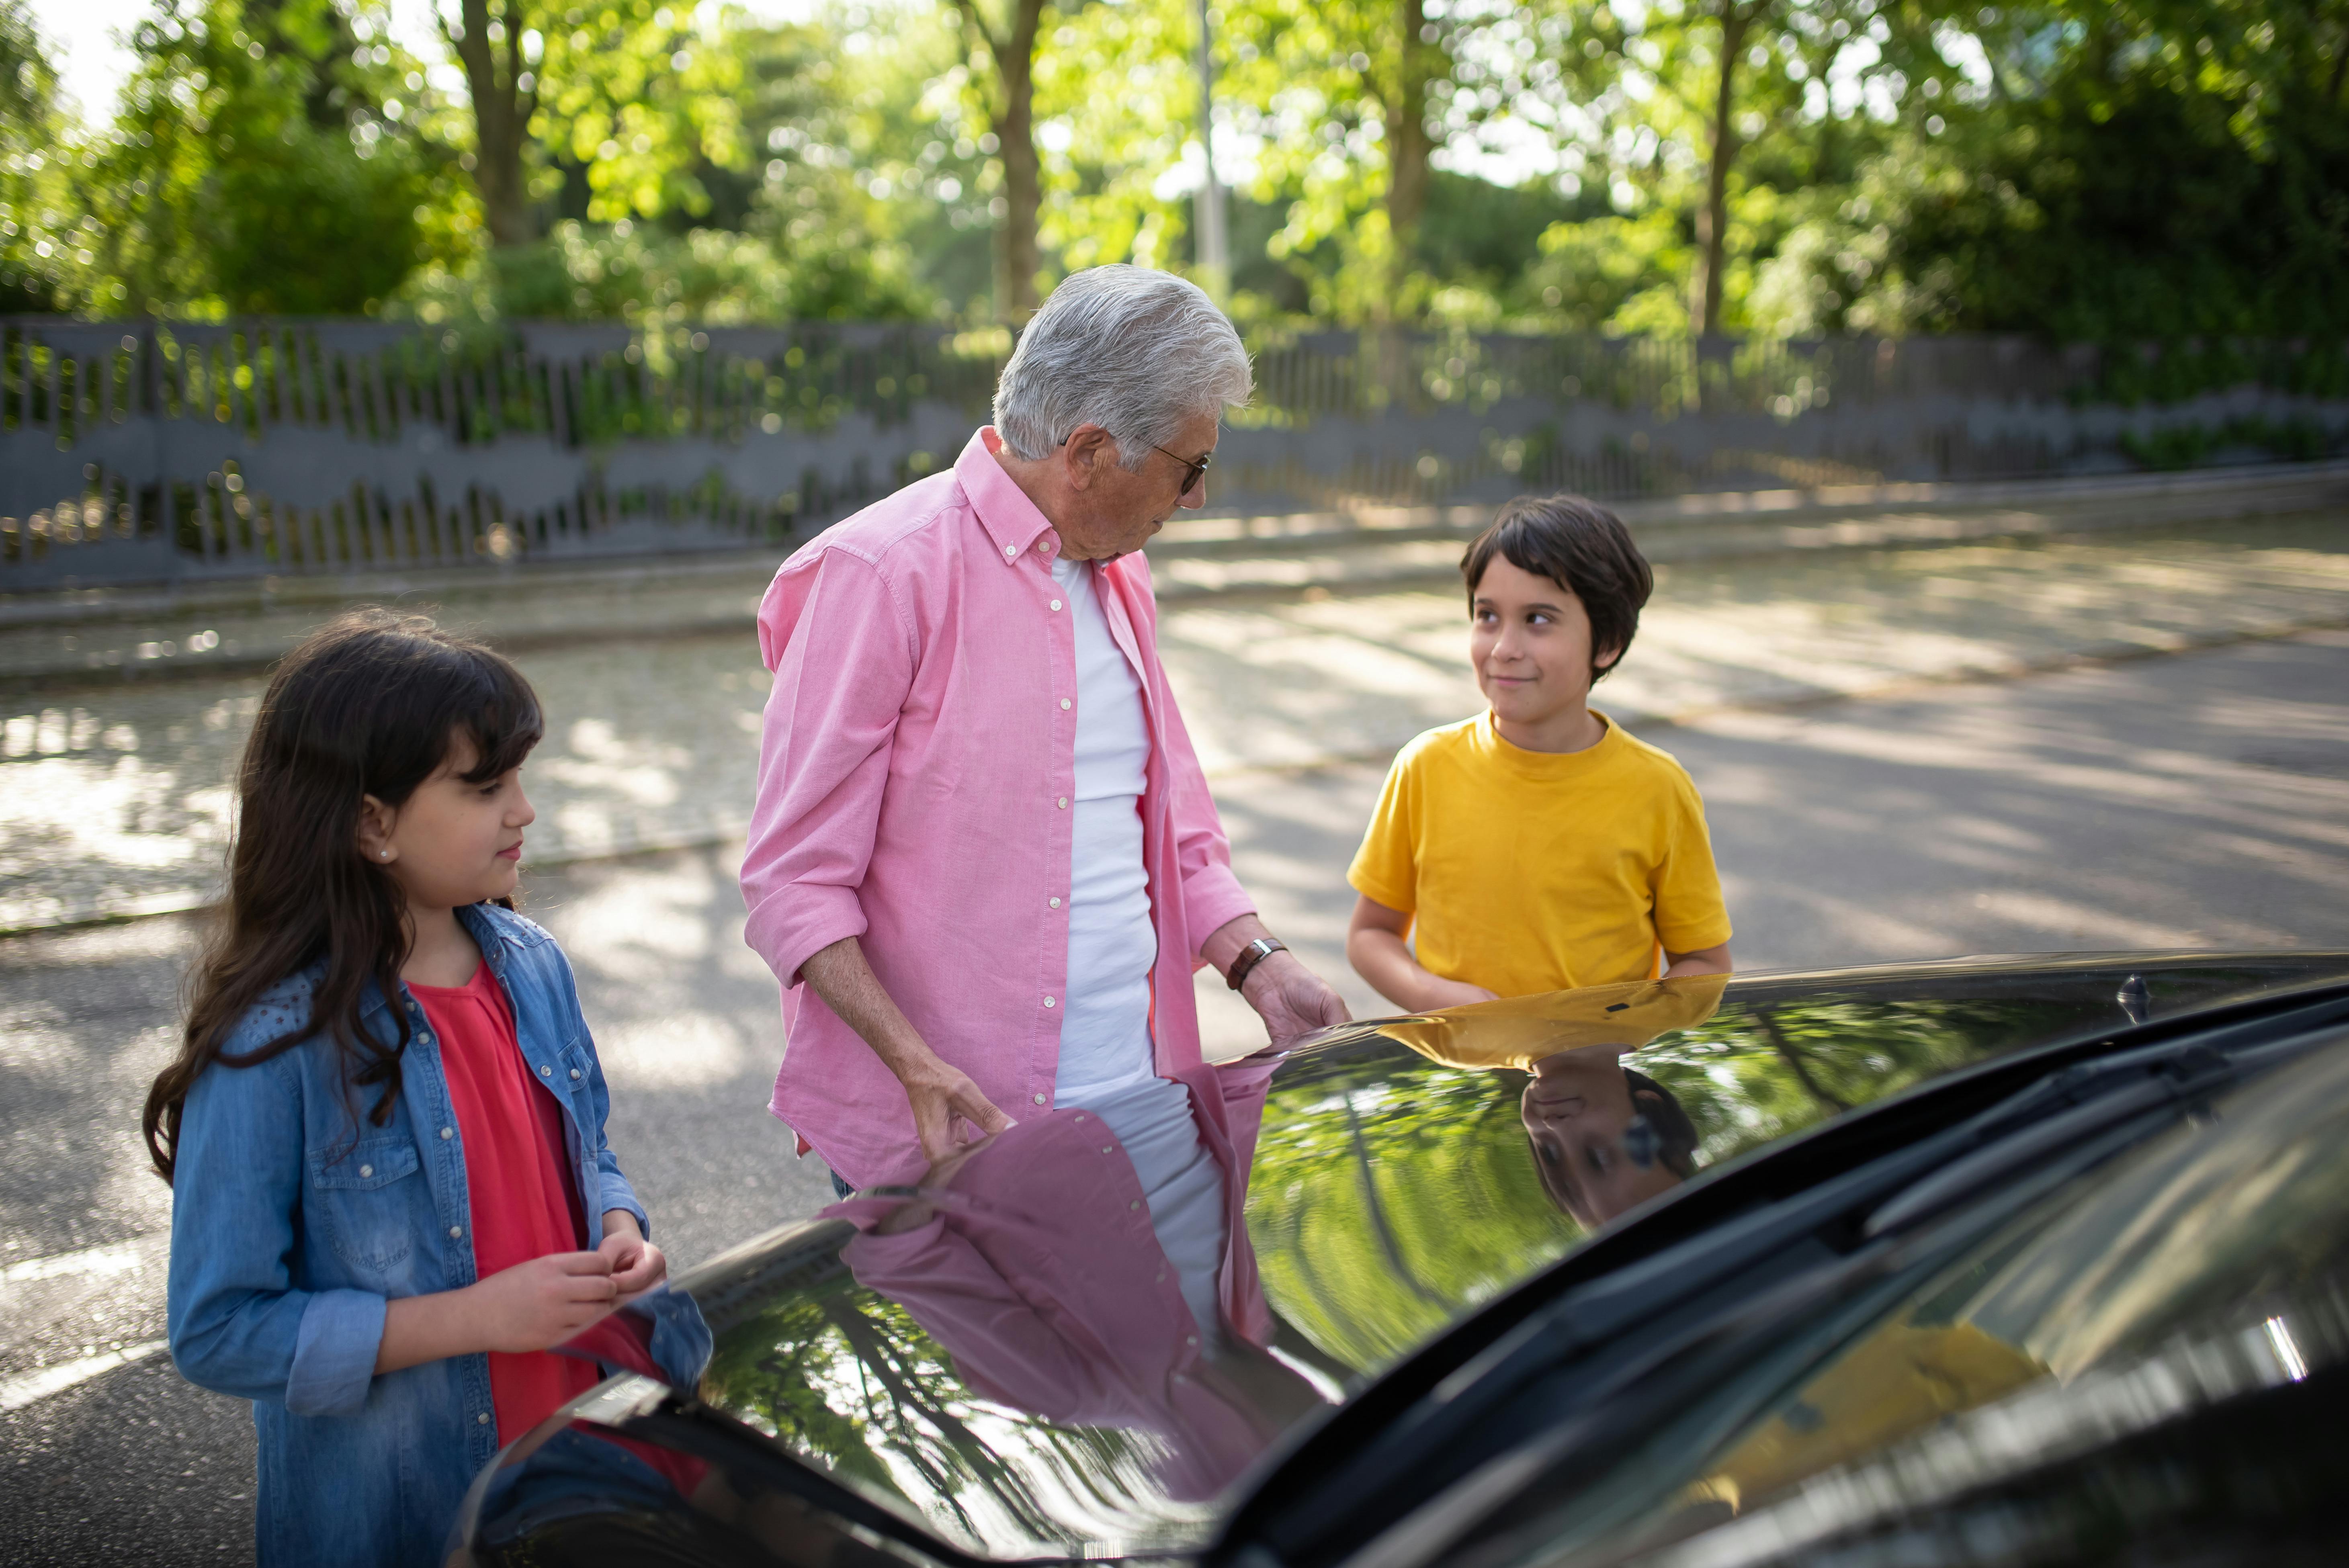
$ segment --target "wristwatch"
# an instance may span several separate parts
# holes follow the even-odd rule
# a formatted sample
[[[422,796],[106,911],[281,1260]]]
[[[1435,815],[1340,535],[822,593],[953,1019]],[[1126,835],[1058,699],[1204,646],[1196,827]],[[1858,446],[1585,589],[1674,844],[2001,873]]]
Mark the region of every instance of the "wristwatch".
[[[1275,938],[1260,937],[1248,944],[1234,960],[1227,973],[1227,985],[1233,992],[1240,990],[1247,977],[1261,961],[1274,952],[1288,951],[1286,944]]]

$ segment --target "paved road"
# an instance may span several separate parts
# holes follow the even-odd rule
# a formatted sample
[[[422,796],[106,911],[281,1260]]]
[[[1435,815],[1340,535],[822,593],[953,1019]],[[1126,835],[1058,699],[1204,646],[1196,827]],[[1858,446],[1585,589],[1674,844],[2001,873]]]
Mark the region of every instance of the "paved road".
[[[1745,970],[1990,952],[2132,946],[2349,945],[2349,633],[2317,633],[2218,649],[1778,712],[1720,708],[1646,733],[1682,757],[1706,792]],[[165,1190],[143,1171],[134,1130],[146,1081],[169,1051],[175,986],[194,937],[183,917],[0,941],[0,1563],[228,1563],[249,1554],[252,1445],[243,1408],[184,1386],[154,1353],[36,1398],[31,1381],[150,1344],[160,1333]],[[760,1109],[781,1044],[771,980],[742,946],[730,851],[709,849],[558,867],[533,874],[529,903],[574,955],[616,1090],[613,1137],[680,1264],[823,1201],[821,1171],[790,1161],[786,1136]],[[1381,771],[1371,763],[1227,772],[1217,782],[1240,869],[1275,927],[1334,975],[1349,897],[1340,880]],[[1249,1015],[1203,985],[1211,1046],[1252,1044]],[[1372,999],[1345,975],[1358,1010]]]
[[[2083,655],[2155,652],[2349,620],[2349,514],[2335,512],[1994,544],[1686,562],[1663,567],[1631,659],[1603,690],[1609,710],[1631,720],[1877,692],[1894,683],[2029,670]],[[229,816],[225,781],[261,693],[261,677],[205,676],[0,698],[0,931],[194,905],[213,884]],[[1415,732],[1475,708],[1464,661],[1464,609],[1455,586],[1348,588],[1338,562],[1324,562],[1335,589],[1171,603],[1161,617],[1163,654],[1209,773],[1386,757]],[[745,828],[766,676],[747,631],[523,650],[519,660],[544,698],[553,722],[530,773],[541,815],[531,847],[539,862],[716,841]],[[644,628],[673,589],[623,604],[583,588],[562,603],[586,624]],[[500,632],[543,633],[543,608]],[[480,604],[453,604],[450,624],[476,622]]]

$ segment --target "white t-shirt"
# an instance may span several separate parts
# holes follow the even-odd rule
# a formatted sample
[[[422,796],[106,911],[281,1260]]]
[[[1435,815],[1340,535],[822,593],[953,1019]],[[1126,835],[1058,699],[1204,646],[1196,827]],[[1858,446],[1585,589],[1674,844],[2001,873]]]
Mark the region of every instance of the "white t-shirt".
[[[1055,557],[1050,568],[1073,618],[1078,688],[1071,885],[1066,904],[1070,948],[1055,1091],[1056,1104],[1154,1075],[1154,1057],[1149,1028],[1150,975],[1158,956],[1143,862],[1140,802],[1150,747],[1138,675],[1110,633],[1091,562]]]

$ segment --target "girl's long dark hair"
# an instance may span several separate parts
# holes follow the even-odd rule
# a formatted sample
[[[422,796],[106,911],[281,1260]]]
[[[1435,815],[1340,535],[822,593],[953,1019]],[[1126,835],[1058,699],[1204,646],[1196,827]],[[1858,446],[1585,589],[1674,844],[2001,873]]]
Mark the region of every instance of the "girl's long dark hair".
[[[227,894],[192,976],[181,1051],[153,1083],[144,1112],[144,1135],[157,1171],[171,1181],[186,1094],[207,1066],[254,1067],[320,1033],[332,1038],[342,1058],[344,1095],[357,1087],[378,1089],[367,1119],[382,1126],[398,1095],[409,1022],[397,1006],[398,1038],[388,1044],[371,1039],[360,1025],[367,983],[393,998],[410,943],[404,896],[388,870],[364,856],[357,838],[364,796],[398,807],[444,764],[458,736],[470,739],[475,762],[464,779],[485,784],[520,764],[543,734],[537,696],[516,667],[487,645],[440,631],[430,620],[378,609],[350,612],[313,634],[284,659],[272,678],[242,758]],[[222,1044],[265,991],[323,957],[308,1019],[243,1053],[227,1054]]]

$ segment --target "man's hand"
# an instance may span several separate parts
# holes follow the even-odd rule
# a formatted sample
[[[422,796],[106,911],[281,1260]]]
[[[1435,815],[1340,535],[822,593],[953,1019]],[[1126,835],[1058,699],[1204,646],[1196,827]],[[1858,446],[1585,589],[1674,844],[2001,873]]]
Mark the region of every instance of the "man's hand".
[[[923,1153],[935,1166],[947,1161],[962,1148],[965,1141],[955,1134],[957,1119],[971,1124],[983,1136],[1002,1132],[1015,1124],[1013,1119],[993,1105],[968,1076],[925,1048],[918,1057],[902,1062],[885,1058],[905,1089]]]
[[[646,1292],[667,1277],[666,1259],[660,1249],[645,1239],[635,1214],[627,1210],[611,1210],[604,1214],[605,1234],[597,1253],[610,1262],[613,1283],[620,1302],[624,1303]]]
[[[930,1049],[874,975],[857,939],[851,936],[827,945],[805,960],[801,974],[832,1010],[862,1037],[905,1090],[923,1154],[936,1165],[962,1147],[954,1131],[957,1117],[988,1136],[1014,1126],[1013,1119],[992,1104],[966,1074],[949,1065]]]
[[[1350,1015],[1340,995],[1286,950],[1271,954],[1254,966],[1243,982],[1241,995],[1264,1020],[1271,1044],[1278,1047],[1313,1031],[1347,1021]]]
[[[1269,954],[1250,970],[1242,983],[1241,995],[1265,1021],[1271,1043],[1277,1047],[1314,1030],[1347,1021],[1350,1015],[1338,994],[1286,949]],[[1228,976],[1233,963],[1249,944],[1271,934],[1254,914],[1237,917],[1213,932],[1201,945],[1201,954],[1218,973]]]

